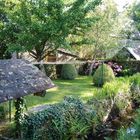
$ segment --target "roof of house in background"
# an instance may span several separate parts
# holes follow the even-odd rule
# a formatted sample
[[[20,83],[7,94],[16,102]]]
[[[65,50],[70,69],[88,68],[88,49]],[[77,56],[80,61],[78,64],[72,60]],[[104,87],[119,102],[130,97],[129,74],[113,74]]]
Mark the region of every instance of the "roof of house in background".
[[[136,60],[140,60],[140,44],[139,46],[131,47],[126,47],[126,48],[133,56]]]
[[[107,51],[107,58],[109,59],[115,57],[122,49],[126,49],[136,60],[140,60],[140,41],[138,40],[121,40],[118,46],[118,47],[111,49]]]
[[[59,51],[57,52],[63,54],[74,57],[78,57],[78,55],[73,51],[67,50],[69,49],[60,48],[56,50]]]
[[[57,54],[61,54],[75,58],[79,57],[77,56],[79,55],[75,55],[77,54],[73,51],[71,51],[68,49],[59,48],[58,50],[57,48]],[[30,62],[31,62],[35,63],[36,61],[36,59],[31,56],[29,52],[23,52],[25,53],[21,54],[22,58],[29,61]]]
[[[29,94],[38,93],[46,90],[47,89],[54,87],[54,85],[50,79],[36,67],[30,64],[26,61],[19,59],[12,59],[8,60],[0,60],[0,103],[3,102],[10,100],[19,98],[25,96]]]

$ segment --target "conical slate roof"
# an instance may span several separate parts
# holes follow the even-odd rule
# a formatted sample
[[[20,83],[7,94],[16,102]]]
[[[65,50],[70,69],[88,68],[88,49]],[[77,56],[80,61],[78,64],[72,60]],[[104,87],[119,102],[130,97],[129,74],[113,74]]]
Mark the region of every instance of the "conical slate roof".
[[[25,96],[29,94],[38,93],[50,88],[54,87],[54,85],[50,79],[36,67],[26,61],[19,59],[11,59],[9,60],[0,60],[0,103],[3,102],[21,97]]]

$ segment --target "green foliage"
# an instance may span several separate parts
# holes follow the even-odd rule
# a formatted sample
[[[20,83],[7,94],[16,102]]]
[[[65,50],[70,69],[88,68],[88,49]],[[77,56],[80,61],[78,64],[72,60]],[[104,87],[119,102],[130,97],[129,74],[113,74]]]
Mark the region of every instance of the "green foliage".
[[[8,113],[8,104],[6,103],[1,103],[0,108],[0,121],[3,120],[1,121],[5,120]]]
[[[24,115],[23,110],[24,112],[25,107],[25,103],[23,98],[19,98],[15,100],[15,108],[16,110],[15,115],[15,119],[14,117],[15,121],[15,125],[16,131],[15,129],[17,137],[20,138],[21,138],[21,125]]]
[[[133,85],[138,86],[140,87],[140,73],[138,73],[130,77],[130,81]]]
[[[130,86],[128,81],[125,81],[125,84],[124,81],[121,80],[123,79],[119,80],[117,79],[113,81],[105,84],[102,89],[104,94],[105,94],[107,98],[107,96],[110,97],[115,97],[117,94],[122,93],[120,94],[125,94],[129,93]]]
[[[53,140],[53,139],[57,140],[64,139],[64,140],[71,139],[89,139],[85,137],[89,134],[95,134],[95,136],[98,130],[99,126],[106,124],[104,123],[107,117],[111,114],[112,110],[115,112],[114,118],[119,116],[120,111],[124,111],[132,99],[130,88],[132,84],[131,81],[132,77],[120,77],[122,78],[118,78],[110,83],[110,82],[105,83],[102,88],[96,88],[96,90],[94,90],[94,98],[87,103],[85,104],[78,99],[70,98],[67,97],[63,102],[56,104],[46,106],[46,110],[32,114],[30,114],[24,118],[24,120],[22,124],[22,130],[24,138],[25,139],[30,140],[46,140],[47,137],[49,140]],[[71,81],[59,80],[60,87],[64,87],[64,84],[69,86],[65,87],[64,91],[67,95],[67,88],[71,86],[71,88],[73,88],[73,84],[77,86],[82,85],[83,89],[82,90],[84,95],[87,89],[88,91],[90,87],[86,86],[88,81],[89,86],[90,84],[91,79],[86,79],[84,80],[84,84],[82,84],[81,79],[84,77],[79,77],[81,78]],[[139,74],[135,74],[137,75],[134,75],[133,79],[137,77],[138,80],[139,78]],[[112,104],[114,104],[118,110],[116,111],[117,110],[112,107]],[[57,95],[55,95],[55,99],[59,96],[57,90]],[[123,136],[125,134],[122,134],[122,138]],[[32,96],[30,100],[33,98]],[[121,132],[124,133],[125,131]],[[81,83],[79,84],[76,83]],[[52,100],[52,95],[51,98]]]
[[[123,81],[119,80],[113,80],[115,81],[104,84],[101,90],[99,90],[95,93],[95,97],[99,99],[102,99],[107,98],[105,99],[110,98],[114,98],[117,94],[121,93],[124,94],[129,92],[129,86],[130,88],[129,83],[129,82],[124,83]]]
[[[101,90],[101,88],[97,89],[96,90],[94,94],[94,99],[92,99],[86,104],[84,104],[79,100],[72,98],[67,98],[62,102],[58,104],[50,105],[44,111],[36,113],[37,114],[31,114],[24,119],[23,127],[24,137],[25,139],[29,139],[38,140],[36,139],[44,140],[47,138],[46,137],[51,140],[56,139],[56,140],[63,139],[86,139],[87,135],[92,132],[89,130],[93,130],[93,133],[96,134],[97,128],[103,124],[103,121],[107,119],[106,117],[110,117],[111,114],[111,118],[112,118],[115,113],[115,117],[119,115],[120,111],[124,111],[127,107],[133,97],[131,93],[131,87],[132,83],[131,79],[139,79],[139,74],[135,74],[133,78],[131,77],[124,77],[118,78],[115,80],[111,82],[106,82],[103,86]],[[123,137],[125,134],[123,130],[122,135],[122,139],[121,137],[119,138],[123,140]],[[114,111],[113,115],[109,112],[111,112]],[[113,107],[115,106],[116,108]]]
[[[98,67],[98,68],[95,72],[93,76],[93,82],[95,86],[103,86],[106,82],[110,82],[115,79],[115,76],[112,69],[111,68],[111,67],[105,64],[103,64]]]
[[[47,137],[50,140],[54,140],[69,139],[84,138],[88,133],[88,132],[92,125],[95,115],[94,111],[93,111],[79,100],[80,99],[75,99],[71,97],[66,97],[64,101],[61,103],[53,105],[49,105],[47,109],[43,111],[39,112],[35,114],[31,114],[24,119],[23,128],[24,138],[27,139],[38,140],[38,139],[42,140],[46,140]]]
[[[103,95],[106,95],[106,98],[110,98],[113,99],[117,107],[121,110],[123,110],[128,104],[129,103],[130,103],[131,96],[130,91],[130,85],[129,81],[125,80],[125,82],[121,80],[117,80],[110,83],[106,83],[103,87],[102,91]]]
[[[132,11],[132,18],[136,27],[138,30],[139,32],[140,30],[140,3],[136,3],[133,8]]]
[[[4,4],[0,5],[0,9],[4,9],[7,18],[7,22],[2,22],[0,33],[0,42],[5,42],[5,44],[9,49],[9,51],[18,51],[16,52],[25,51],[30,51],[31,55],[38,61],[42,60],[44,57],[55,50],[60,47],[69,47],[70,43],[67,39],[71,34],[75,34],[79,35],[84,33],[85,29],[89,28],[96,20],[96,19],[92,17],[88,17],[91,11],[94,11],[95,7],[99,4],[101,0],[88,1],[84,0],[77,0],[67,3],[67,1],[59,0],[20,0],[12,1],[14,0],[6,1],[8,0],[3,0]]]
[[[129,78],[131,85],[131,91],[133,102],[136,106],[140,104],[140,73],[138,73],[134,75]]]
[[[76,78],[77,76],[77,71],[74,65],[70,64],[65,64],[62,66],[61,75],[62,80],[63,79],[72,80]]]
[[[3,31],[4,27],[4,23],[7,22],[6,12],[4,6],[5,8],[4,0],[0,1],[0,59],[9,58],[10,58],[10,55],[7,51],[7,47],[5,45],[6,42],[5,37],[5,32]]]
[[[103,85],[102,89],[97,89],[95,93],[94,91],[94,98],[88,101],[89,104],[92,104],[93,109],[97,112],[98,120],[101,123],[104,118],[108,112],[113,106],[114,105],[119,111],[123,110],[127,107],[128,103],[130,103],[131,96],[130,91],[130,87],[129,80],[125,79],[120,78],[122,79],[117,79],[111,82],[108,82]],[[123,81],[124,79],[125,81],[125,82]]]
[[[77,36],[71,37],[71,40],[78,40],[82,42],[83,41],[87,42],[87,44],[79,44],[81,45],[75,43],[74,45],[78,47],[75,48],[78,50],[80,57],[82,57],[84,59],[105,59],[107,55],[109,57],[110,57],[108,51],[111,50],[111,51],[117,46],[118,40],[118,39],[111,36],[110,35],[110,34],[114,34],[115,31],[115,35],[119,34],[122,28],[122,24],[119,23],[120,18],[120,14],[118,14],[117,7],[117,6],[114,1],[115,0],[102,0],[102,4],[96,7],[94,12],[91,13],[91,15],[95,17],[98,20],[92,26],[90,30],[83,35],[83,37],[79,38],[75,37]],[[86,50],[85,48],[86,46]]]
[[[139,134],[140,130],[140,119],[139,121],[140,115],[140,110],[138,110],[136,118],[135,117],[134,123],[130,126],[131,127],[126,130],[127,129],[121,129],[118,134],[118,138],[116,139],[121,140],[127,140],[125,139],[130,140],[139,140],[140,138],[140,132]]]

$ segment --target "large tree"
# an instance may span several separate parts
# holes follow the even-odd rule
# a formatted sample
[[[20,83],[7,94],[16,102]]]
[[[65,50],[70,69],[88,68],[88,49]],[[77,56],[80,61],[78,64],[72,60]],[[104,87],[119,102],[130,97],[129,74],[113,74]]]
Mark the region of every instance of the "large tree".
[[[138,31],[140,32],[140,1],[139,3],[135,3],[132,9],[132,18],[134,22],[134,24]]]
[[[4,7],[3,9],[4,5],[4,1],[0,1],[0,59],[9,58],[10,56],[8,52],[7,53],[7,48],[5,38],[5,32],[3,32],[4,26],[4,25],[7,21],[6,13]]]
[[[99,4],[101,0],[73,0],[69,1],[65,0],[2,0],[4,3],[4,7],[8,21],[3,23],[3,27],[2,27],[0,32],[0,36],[2,36],[1,41],[5,40],[6,44],[5,44],[8,48],[8,50],[13,51],[29,51],[34,58],[38,61],[42,60],[48,54],[60,47],[65,47],[72,46],[68,38],[72,35],[79,35],[83,34],[86,28],[90,27],[94,23],[96,19],[91,16],[88,16],[91,11],[94,11],[95,7]]]
[[[95,24],[94,23],[92,27],[84,36],[87,42],[89,39],[89,44],[81,45],[83,46],[78,47],[81,54],[81,57],[89,59],[105,59],[106,57],[106,52],[108,53],[109,51],[107,50],[110,50],[117,46],[118,40],[118,38],[117,37],[122,28],[122,24],[118,24],[120,23],[120,15],[117,9],[117,6],[113,0],[103,0],[101,6],[100,4],[97,8],[96,6],[95,12],[91,13],[94,16],[98,19]],[[86,50],[85,48],[86,46]]]

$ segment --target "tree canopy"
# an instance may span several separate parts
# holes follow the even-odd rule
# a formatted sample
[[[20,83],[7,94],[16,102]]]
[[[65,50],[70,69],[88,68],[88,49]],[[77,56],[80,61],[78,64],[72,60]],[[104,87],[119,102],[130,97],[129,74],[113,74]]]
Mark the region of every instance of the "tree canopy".
[[[87,42],[89,39],[89,44],[83,45],[79,47],[78,47],[80,54],[82,58],[95,59],[104,59],[106,56],[105,51],[106,53],[108,49],[111,49],[117,45],[118,39],[113,36],[117,36],[122,28],[120,24],[119,26],[119,14],[117,8],[117,6],[113,0],[102,0],[102,4],[96,7],[95,11],[92,13],[91,13],[93,17],[98,19],[92,26],[84,35],[83,37]],[[86,46],[86,50],[85,48]]]
[[[76,34],[74,35],[79,35],[83,34],[86,29],[92,26],[97,19],[92,16],[88,16],[92,10],[94,12],[95,7],[100,4],[101,0],[73,0],[69,1],[65,0],[2,0],[0,4],[0,11],[2,8],[2,13],[0,16],[1,19],[5,18],[7,21],[1,20],[0,25],[0,38],[1,46],[4,45],[10,51],[18,51],[16,52],[25,51],[29,51],[34,58],[38,61],[42,60],[48,53],[50,53],[60,47],[70,47],[70,42],[67,38],[71,35]]]
[[[140,2],[138,3],[133,6],[132,13],[132,18],[134,22],[134,24],[138,31],[140,31]]]

